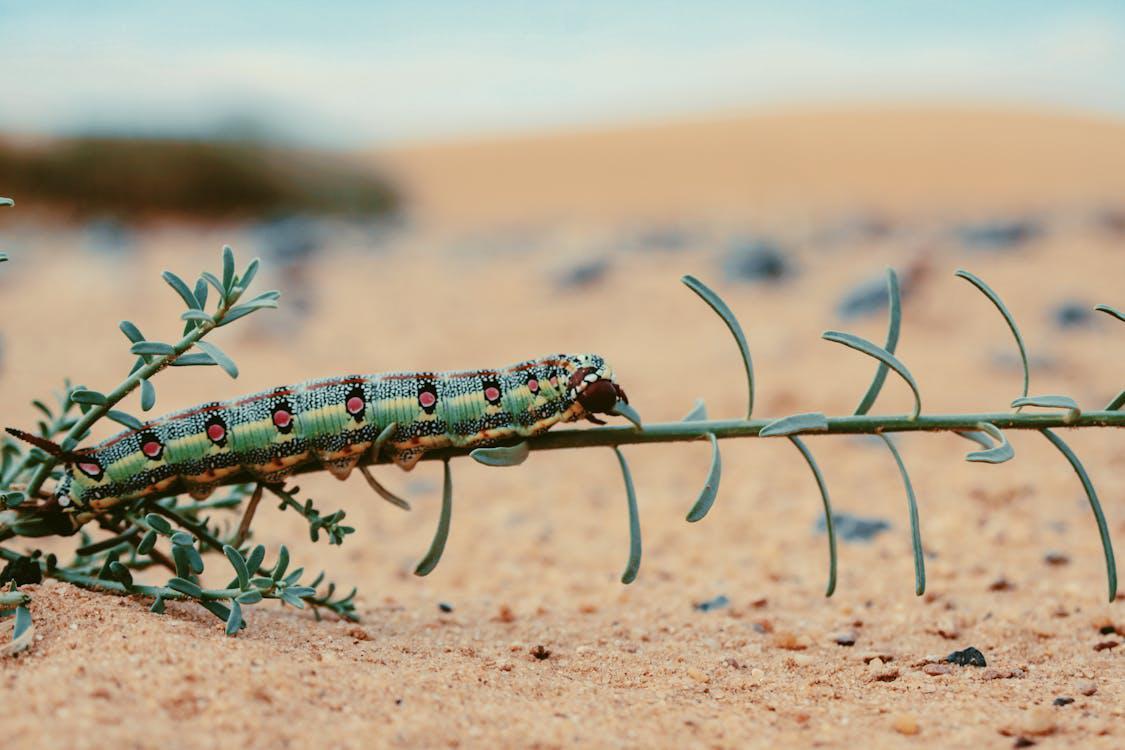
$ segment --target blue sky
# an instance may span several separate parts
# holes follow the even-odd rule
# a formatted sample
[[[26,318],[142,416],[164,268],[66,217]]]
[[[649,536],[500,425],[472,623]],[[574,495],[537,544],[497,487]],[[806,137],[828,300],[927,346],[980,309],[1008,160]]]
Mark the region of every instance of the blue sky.
[[[369,2],[303,3],[197,0],[191,3],[0,0],[0,131],[63,133],[94,129],[178,133],[207,132],[226,120],[255,117],[277,134],[320,145],[345,147],[640,120],[705,112],[826,102],[971,102],[1085,109],[1125,117],[1125,2],[996,2],[658,2]]]

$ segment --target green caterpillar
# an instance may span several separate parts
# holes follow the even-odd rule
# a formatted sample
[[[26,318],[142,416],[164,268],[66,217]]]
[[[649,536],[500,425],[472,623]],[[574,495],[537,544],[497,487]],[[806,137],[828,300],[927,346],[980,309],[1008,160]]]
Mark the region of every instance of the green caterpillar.
[[[263,483],[278,482],[301,465],[316,461],[340,479],[346,478],[366,452],[385,450],[402,469],[410,471],[426,451],[444,447],[472,447],[510,438],[538,435],[555,424],[584,418],[600,423],[594,414],[614,412],[627,399],[606,362],[594,354],[560,354],[492,370],[354,375],[281,387],[224,402],[207,403],[154,420],[135,430],[126,430],[93,447],[65,453],[52,444],[16,430],[8,432],[58,453],[68,464],[54,494],[60,506],[99,511],[120,502],[178,488],[185,489],[198,499],[208,496],[221,478],[243,471]]]

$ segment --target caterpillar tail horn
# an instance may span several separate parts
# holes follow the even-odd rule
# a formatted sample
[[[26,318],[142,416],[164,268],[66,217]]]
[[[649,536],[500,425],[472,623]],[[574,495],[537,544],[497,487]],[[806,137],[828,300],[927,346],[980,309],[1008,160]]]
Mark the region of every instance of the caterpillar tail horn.
[[[30,444],[67,463],[72,463],[82,459],[80,454],[65,450],[58,444],[46,439],[15,428],[8,427],[4,430],[9,434],[22,441]]]

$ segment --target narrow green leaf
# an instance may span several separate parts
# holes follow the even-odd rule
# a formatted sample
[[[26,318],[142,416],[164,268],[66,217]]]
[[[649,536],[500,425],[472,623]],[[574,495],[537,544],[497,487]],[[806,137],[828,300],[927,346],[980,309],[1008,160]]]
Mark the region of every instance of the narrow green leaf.
[[[995,445],[994,441],[985,433],[980,431],[969,431],[957,431],[954,433],[961,437],[971,441],[979,445],[986,450],[992,449]]]
[[[205,309],[208,295],[208,289],[206,281],[201,278],[196,281],[194,291],[194,295],[200,305],[200,309]]]
[[[190,309],[180,314],[181,319],[188,321],[213,322],[213,319],[211,315],[201,310]]]
[[[889,352],[867,340],[852,334],[834,331],[827,331],[821,335],[826,340],[844,345],[873,357],[886,364],[904,379],[913,392],[915,403],[912,418],[916,419],[920,415],[921,407],[920,393],[917,384],[909,371],[902,362]]]
[[[139,430],[143,428],[143,424],[140,420],[125,412],[117,410],[110,410],[106,413],[108,418],[132,430]]]
[[[203,592],[200,586],[184,578],[176,576],[170,579],[167,584],[169,588],[193,598],[200,598]]]
[[[919,527],[919,519],[916,499],[909,476],[898,450],[890,437],[884,433],[879,433],[879,437],[883,440],[893,455],[902,477],[907,498],[914,559],[915,581],[915,592],[919,597],[924,593],[926,585],[924,559]]]
[[[218,327],[225,326],[254,312],[259,309],[268,308],[278,308],[277,302],[271,302],[254,305],[237,305],[224,315]]]
[[[53,420],[54,416],[52,410],[41,400],[36,399],[31,402],[33,406],[45,415],[48,420]]]
[[[131,353],[139,355],[152,355],[165,356],[176,353],[172,345],[166,343],[150,341],[141,341],[134,344],[130,349]]]
[[[735,339],[740,351],[744,366],[747,382],[748,396],[747,419],[751,419],[754,402],[754,381],[752,361],[748,344],[739,322],[733,313],[723,300],[715,292],[693,276],[687,275],[681,278],[682,282],[708,304],[722,319]]]
[[[1117,591],[1117,576],[1116,565],[1112,542],[1105,517],[1099,500],[1093,485],[1081,462],[1076,455],[1064,441],[1049,429],[1041,429],[1042,433],[1066,458],[1078,477],[1086,494],[1097,525],[1102,544],[1106,567],[1108,587],[1108,598],[1111,603],[1115,600]]]
[[[1014,319],[999,296],[982,280],[970,272],[960,269],[955,272],[955,276],[962,278],[971,283],[988,298],[1003,316],[1011,331],[1016,341],[1023,369],[1023,386],[1021,396],[1028,397],[1030,373],[1026,349],[1022,336]]]
[[[0,207],[12,207],[16,204],[13,199],[6,197],[0,197]]]
[[[700,421],[706,421],[708,417],[707,409],[703,399],[697,399],[692,409],[681,421],[685,422]]]
[[[609,413],[623,417],[633,424],[636,429],[643,429],[642,420],[638,412],[624,400],[618,400],[613,408]]]
[[[217,346],[212,343],[200,340],[196,342],[196,345],[212,358],[231,378],[237,378],[239,373],[238,369],[233,360],[229,357]]]
[[[829,576],[825,596],[830,598],[834,593],[837,580],[837,546],[833,515],[829,493],[823,476],[811,453],[802,440],[796,436],[790,436],[789,440],[798,448],[813,474],[821,496],[825,518],[827,535],[829,547]]]
[[[127,320],[124,320],[119,323],[119,328],[126,337],[133,343],[138,343],[146,340],[138,328],[131,322]]]
[[[262,595],[260,591],[256,589],[252,589],[242,593],[236,597],[237,601],[243,604],[251,605],[262,601]]]
[[[271,573],[271,577],[273,581],[277,581],[283,578],[288,567],[290,558],[288,549],[286,545],[281,545],[279,552],[279,556],[278,561]]]
[[[194,537],[190,534],[184,531],[175,531],[171,536],[171,543],[176,545],[187,546],[192,546],[195,541]]]
[[[1122,390],[1115,398],[1110,401],[1105,408],[1106,411],[1111,411],[1120,410],[1125,404],[1125,390]]]
[[[639,571],[642,555],[642,543],[640,523],[634,485],[627,461],[619,448],[615,446],[614,450],[620,466],[625,486],[628,511],[629,534],[630,540],[628,561],[621,578],[622,584],[629,584],[634,581]]]
[[[203,600],[196,603],[210,612],[218,619],[226,623],[230,616],[230,609],[226,606],[216,601],[208,600]]]
[[[527,448],[527,441],[525,440],[514,445],[503,445],[492,448],[478,448],[470,452],[469,456],[478,463],[482,463],[486,466],[518,466],[524,462],[531,451]]]
[[[264,545],[256,545],[247,558],[247,567],[252,575],[258,572],[264,560],[266,551]]]
[[[238,279],[236,283],[243,291],[249,288],[259,269],[261,261],[257,258],[252,259],[243,273]]]
[[[1019,398],[1013,401],[1011,405],[1015,407],[1029,406],[1045,408],[1055,408],[1068,410],[1066,422],[1072,422],[1081,416],[1080,408],[1073,398],[1062,395],[1044,395]]]
[[[171,550],[177,576],[184,577],[189,577],[192,573],[192,565],[188,553],[189,547],[182,545],[172,545]]]
[[[150,612],[157,614],[164,614],[165,610],[165,599],[161,596],[157,596],[150,608]]]
[[[449,459],[445,459],[443,463],[443,491],[442,502],[438,525],[429,550],[416,567],[415,574],[419,576],[425,576],[432,572],[440,560],[443,553],[449,533],[452,509],[452,483]]]
[[[119,561],[114,560],[109,563],[109,569],[111,577],[120,583],[128,589],[133,586],[133,578],[128,568]]]
[[[70,396],[71,400],[78,404],[95,405],[100,406],[106,404],[107,400],[105,395],[99,392],[82,388],[78,388],[71,391]]]
[[[164,535],[171,535],[173,530],[168,520],[161,516],[155,513],[148,513],[145,517],[145,523],[151,528]]]
[[[1001,464],[1014,458],[1016,454],[1008,440],[996,425],[986,422],[978,422],[977,427],[996,442],[995,446],[987,446],[986,450],[972,452],[965,456],[965,460],[989,464]]]
[[[139,555],[146,555],[150,553],[155,546],[158,536],[156,532],[152,530],[148,530],[142,538],[136,549]]]
[[[370,449],[370,454],[376,463],[380,457],[381,450],[383,446],[391,437],[397,429],[397,422],[392,422],[385,427],[376,438]]]
[[[243,621],[241,607],[240,603],[236,600],[231,602],[230,612],[226,622],[225,633],[228,637],[237,634],[242,625]]]
[[[199,301],[183,280],[171,271],[164,271],[161,276],[181,298],[188,307],[194,309],[203,309]]]
[[[712,452],[712,461],[706,481],[696,501],[688,513],[686,518],[687,522],[697,522],[703,519],[711,508],[717,496],[721,480],[722,466],[721,455],[717,437],[712,432],[707,434],[711,444]]]
[[[178,357],[172,362],[172,366],[213,366],[217,364],[210,356],[204,353],[187,353]]]
[[[828,427],[827,419],[823,413],[803,413],[788,416],[773,421],[764,426],[759,433],[759,437],[785,436],[802,433],[827,431]]]
[[[221,289],[224,295],[228,294],[234,284],[235,262],[233,251],[231,247],[225,245],[222,250],[222,284]]]
[[[898,278],[893,268],[887,268],[887,280],[889,311],[888,331],[884,350],[892,354],[895,352],[899,338],[901,321],[901,298]],[[872,381],[868,389],[854,413],[858,415],[866,415],[875,402],[885,381],[889,366],[881,360]]]
[[[30,629],[32,625],[32,618],[30,612],[26,607],[21,605],[16,608],[12,642],[19,642]]]
[[[396,495],[384,487],[374,476],[368,466],[362,465],[358,468],[371,488],[383,499],[395,506],[408,511],[411,509],[408,501]],[[310,534],[316,538],[315,527],[310,527]],[[312,541],[318,541],[314,537]]]
[[[147,379],[141,381],[141,406],[143,411],[149,411],[154,407],[156,399],[156,392],[154,386]]]
[[[201,280],[211,285],[215,290],[219,296],[220,304],[225,299],[226,291],[222,283],[214,274],[205,271],[201,273]]]
[[[239,588],[244,590],[248,588],[250,576],[245,559],[239,551],[230,545],[224,545],[223,550],[230,563],[234,569],[238,580]]]
[[[1125,322],[1125,313],[1118,309],[1104,304],[1098,304],[1094,309],[1105,313],[1121,321]]]

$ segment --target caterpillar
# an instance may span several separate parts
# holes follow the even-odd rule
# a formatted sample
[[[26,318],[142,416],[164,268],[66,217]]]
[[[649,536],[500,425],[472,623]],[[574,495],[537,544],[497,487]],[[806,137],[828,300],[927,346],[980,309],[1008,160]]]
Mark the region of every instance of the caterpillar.
[[[346,479],[366,452],[386,453],[401,469],[410,471],[427,450],[487,445],[503,439],[538,435],[558,423],[586,419],[602,424],[595,414],[612,412],[628,400],[605,360],[596,354],[558,354],[495,369],[454,372],[387,373],[312,380],[221,402],[209,402],[150,421],[137,429],[123,431],[93,447],[67,452],[49,442],[10,428],[8,432],[57,454],[66,462],[65,471],[53,494],[62,507],[97,511],[133,499],[181,487],[197,499],[206,498],[223,478],[242,471],[262,483],[277,483],[300,466],[316,461],[339,479]]]

